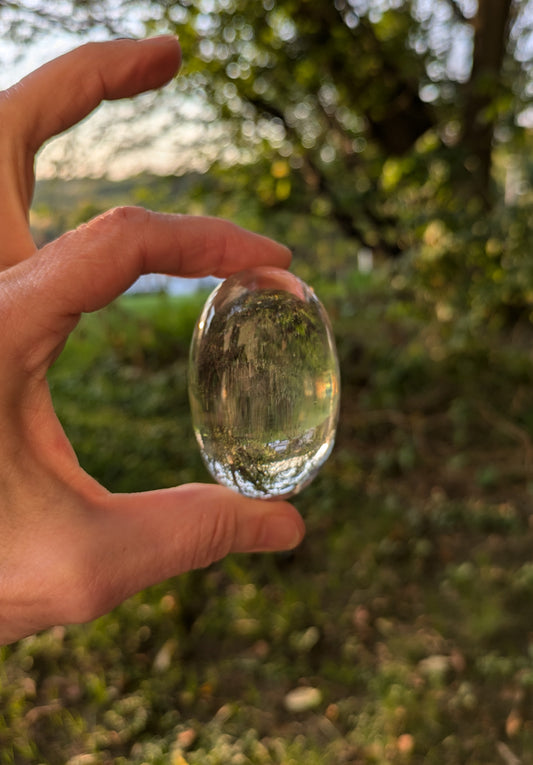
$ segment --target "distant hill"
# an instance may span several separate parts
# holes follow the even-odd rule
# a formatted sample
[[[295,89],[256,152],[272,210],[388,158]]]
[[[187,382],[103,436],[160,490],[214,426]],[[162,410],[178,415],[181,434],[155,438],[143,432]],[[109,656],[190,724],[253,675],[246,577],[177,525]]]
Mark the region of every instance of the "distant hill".
[[[119,205],[139,205],[162,211],[187,213],[194,212],[203,212],[203,204],[200,200],[212,190],[213,181],[204,175],[192,173],[184,176],[160,176],[144,174],[119,181],[104,179],[75,179],[71,180],[53,179],[42,180],[37,182],[30,217],[30,223],[36,244],[40,247],[64,233],[106,210]],[[183,279],[154,274],[141,277],[130,290],[136,292],[166,292],[170,294],[184,294],[201,287],[213,287],[214,279]]]
[[[38,181],[30,214],[30,223],[35,242],[40,247],[106,210],[119,205],[137,205],[158,211],[197,215],[212,215],[230,220],[246,228],[271,237],[288,245],[293,252],[293,268],[305,281],[316,278],[339,280],[343,271],[351,272],[357,261],[360,244],[348,237],[318,192],[314,194],[310,210],[303,188],[295,187],[287,198],[276,195],[278,168],[267,163],[250,166],[212,167],[209,173],[190,173],[179,176],[163,176],[145,173],[118,181],[91,178],[67,180],[53,179]]]
[[[181,176],[161,176],[144,174],[118,181],[91,178],[66,180],[60,179],[45,179],[37,182],[30,217],[30,222],[36,243],[41,246],[68,230],[104,211],[118,205],[140,205],[164,211],[181,212],[191,212],[203,194],[208,192],[213,182],[207,176],[195,173]]]

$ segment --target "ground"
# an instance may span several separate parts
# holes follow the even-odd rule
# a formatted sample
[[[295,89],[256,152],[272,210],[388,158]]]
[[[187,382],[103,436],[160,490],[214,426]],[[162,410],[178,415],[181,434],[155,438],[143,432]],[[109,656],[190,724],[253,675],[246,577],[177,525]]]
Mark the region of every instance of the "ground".
[[[90,625],[50,630],[0,651],[0,763],[200,765],[326,765],[380,763],[511,765],[529,762],[533,748],[533,522],[533,419],[531,325],[480,336],[461,337],[446,324],[415,313],[408,293],[395,294],[379,278],[363,286],[356,276],[339,287],[324,290],[324,299],[335,328],[342,372],[342,408],[335,451],[315,482],[294,501],[307,521],[307,538],[293,554],[232,556],[221,563],[150,588]],[[84,466],[114,491],[131,491],[208,478],[193,439],[186,392],[188,343],[203,297],[178,299],[132,296],[97,315],[85,318],[50,377],[54,401]]]

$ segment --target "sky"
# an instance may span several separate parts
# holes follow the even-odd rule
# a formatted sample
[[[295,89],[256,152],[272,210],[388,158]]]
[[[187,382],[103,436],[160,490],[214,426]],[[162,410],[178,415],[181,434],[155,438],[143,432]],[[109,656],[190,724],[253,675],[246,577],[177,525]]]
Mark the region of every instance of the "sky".
[[[190,102],[182,105],[183,123],[174,118],[175,108],[170,110],[150,92],[128,100],[103,104],[84,122],[57,138],[51,140],[39,155],[37,163],[37,178],[104,176],[118,180],[146,170],[156,173],[182,172],[186,169],[203,169],[203,165],[187,152],[187,147],[197,136],[198,126],[191,125],[198,107]],[[0,39],[0,61],[10,62],[0,68],[0,89],[7,88],[46,62],[85,42],[92,40],[105,39],[102,34],[95,33],[73,37],[60,33],[50,34],[25,48],[21,54],[10,41]],[[146,135],[150,135],[150,143],[142,142]],[[172,84],[166,86],[172,99]]]
[[[143,96],[122,102],[105,103],[83,123],[57,138],[51,140],[38,157],[36,175],[38,180],[56,176],[69,177],[95,175],[118,179],[136,174],[145,169],[157,173],[166,173],[184,168],[183,149],[189,139],[187,131],[182,128],[173,132],[165,117],[165,109],[151,107],[150,96]],[[23,54],[16,60],[16,47],[4,39],[0,41],[0,60],[12,60],[11,65],[0,68],[0,90],[7,88],[46,62],[91,39],[101,39],[97,35],[73,38],[61,34],[51,35],[26,48]],[[209,279],[185,279],[154,274],[140,277],[127,292],[147,292],[164,290],[170,294],[190,293],[199,287],[213,287],[219,280]],[[147,129],[154,138],[140,153],[138,149],[116,153],[116,147],[136,137],[141,138]],[[94,151],[95,140],[103,134],[107,135],[99,153]],[[184,110],[189,121],[194,116],[194,110],[189,104]],[[145,106],[148,115],[140,114]],[[135,121],[131,120],[132,112],[136,115]],[[194,161],[191,157],[189,164],[194,167]],[[58,163],[62,164],[58,174]]]
[[[112,179],[122,178],[146,170],[158,173],[180,173],[190,169],[205,170],[205,160],[188,148],[193,144],[201,127],[197,105],[191,102],[181,104],[177,99],[177,93],[171,84],[164,89],[164,95],[171,101],[154,101],[152,93],[122,102],[105,103],[89,119],[60,138],[52,140],[38,157],[37,178],[60,176],[66,177],[106,175]],[[61,31],[48,31],[44,37],[24,47],[21,53],[10,40],[0,37],[0,88],[6,88],[45,62],[86,41],[109,38],[109,33],[102,29],[94,29],[83,35],[73,36]],[[422,17],[432,18],[432,34],[436,35],[433,45],[439,45],[439,38],[449,37],[449,5],[431,0],[418,0],[418,10]],[[471,37],[466,27],[463,36],[457,34],[448,59],[449,74],[460,81],[467,79]],[[475,11],[475,0],[460,0],[468,16]],[[533,125],[533,107],[522,117],[522,124]],[[533,32],[524,39],[526,48],[533,48]],[[523,6],[525,12],[533,16],[533,1]],[[528,17],[522,21],[533,29],[533,18]],[[150,136],[149,143],[145,140],[139,152],[138,145],[146,135]],[[532,51],[523,49],[522,56],[532,55]]]

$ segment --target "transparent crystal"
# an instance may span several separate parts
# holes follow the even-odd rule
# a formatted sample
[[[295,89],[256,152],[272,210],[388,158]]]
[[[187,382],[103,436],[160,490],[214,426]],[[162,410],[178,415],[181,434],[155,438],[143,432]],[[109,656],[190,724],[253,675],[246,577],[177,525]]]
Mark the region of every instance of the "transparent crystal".
[[[208,298],[195,329],[190,351],[189,393],[194,430],[206,467],[217,481],[247,496],[259,498],[288,497],[298,492],[312,480],[332,451],[338,417],[340,386],[338,361],[329,319],[322,305],[311,288],[291,273],[271,267],[257,267],[231,276],[219,285]]]

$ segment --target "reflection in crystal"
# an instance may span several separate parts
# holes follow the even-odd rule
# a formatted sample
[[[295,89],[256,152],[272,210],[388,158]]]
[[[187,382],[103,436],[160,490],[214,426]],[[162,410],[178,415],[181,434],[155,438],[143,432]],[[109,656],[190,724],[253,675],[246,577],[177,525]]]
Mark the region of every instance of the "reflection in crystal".
[[[279,269],[263,267],[249,270],[233,276],[217,287],[208,299],[196,328],[191,347],[189,388],[194,430],[206,465],[216,480],[248,496],[264,498],[293,495],[311,481],[333,448],[339,403],[339,368],[328,316],[313,291],[293,275]]]

